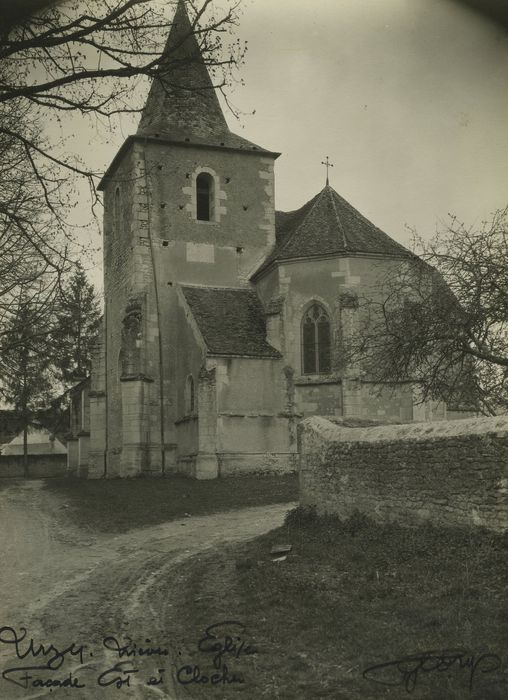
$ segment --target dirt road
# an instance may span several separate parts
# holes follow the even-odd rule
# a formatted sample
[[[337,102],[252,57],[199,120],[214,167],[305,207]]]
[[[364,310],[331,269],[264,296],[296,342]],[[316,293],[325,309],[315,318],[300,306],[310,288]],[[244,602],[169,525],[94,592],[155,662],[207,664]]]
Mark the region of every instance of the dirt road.
[[[187,697],[176,690],[171,679],[178,664],[178,641],[171,637],[171,630],[162,629],[158,610],[168,582],[174,586],[177,567],[189,557],[222,543],[248,540],[280,525],[291,504],[274,505],[184,519],[157,526],[137,529],[118,536],[93,534],[79,529],[71,522],[65,502],[44,488],[41,481],[16,482],[0,491],[0,592],[0,669],[11,681],[0,678],[0,698],[7,700],[49,697],[83,699],[134,698],[138,699]],[[164,598],[164,607],[171,607],[171,602]],[[107,674],[118,663],[125,664]],[[21,642],[24,627],[27,635]],[[105,645],[104,637],[112,637]]]

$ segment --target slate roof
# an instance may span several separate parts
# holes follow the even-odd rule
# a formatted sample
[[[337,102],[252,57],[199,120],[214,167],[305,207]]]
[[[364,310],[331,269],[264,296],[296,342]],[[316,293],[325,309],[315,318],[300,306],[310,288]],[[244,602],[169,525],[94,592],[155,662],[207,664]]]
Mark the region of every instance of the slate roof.
[[[138,136],[165,139],[178,142],[245,150],[255,150],[278,156],[245,139],[230,132],[225,119],[183,1],[179,0],[167,42],[159,66],[159,78],[154,79],[141,118],[137,133]]]
[[[276,245],[254,276],[256,276],[274,262],[302,258],[332,254],[363,253],[368,254],[373,253],[399,257],[411,255],[409,251],[369,221],[327,184],[324,189],[299,209],[291,212],[276,212]]]
[[[208,287],[181,286],[183,293],[210,353],[222,355],[241,355],[264,358],[280,358],[281,354],[266,341],[266,327],[262,305],[255,291],[248,289],[239,289]]]

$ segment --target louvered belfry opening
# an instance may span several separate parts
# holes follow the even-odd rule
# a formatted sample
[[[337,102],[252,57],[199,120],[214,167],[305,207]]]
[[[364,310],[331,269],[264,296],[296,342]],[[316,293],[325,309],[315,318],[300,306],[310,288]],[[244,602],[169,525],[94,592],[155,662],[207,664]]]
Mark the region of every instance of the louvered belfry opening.
[[[325,309],[321,304],[315,303],[309,307],[304,316],[302,323],[302,346],[303,374],[325,374],[330,372],[331,368],[331,335],[330,320],[328,314]]]

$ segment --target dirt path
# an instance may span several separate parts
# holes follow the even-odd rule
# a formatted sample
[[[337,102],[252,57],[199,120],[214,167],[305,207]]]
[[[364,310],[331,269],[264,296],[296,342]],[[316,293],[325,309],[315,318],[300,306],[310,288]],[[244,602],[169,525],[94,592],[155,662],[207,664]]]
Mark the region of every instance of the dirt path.
[[[272,505],[206,516],[187,518],[152,527],[137,529],[118,536],[90,534],[75,527],[68,516],[65,502],[43,488],[42,481],[17,482],[0,492],[0,537],[1,545],[0,588],[2,595],[0,606],[0,626],[29,629],[24,650],[30,637],[38,644],[52,644],[61,650],[74,643],[87,646],[82,654],[67,655],[59,670],[30,671],[32,680],[21,680],[22,673],[14,673],[12,677],[30,687],[23,688],[0,678],[0,697],[8,699],[45,697],[55,692],[57,698],[177,698],[171,677],[178,662],[178,640],[171,638],[171,630],[161,629],[158,611],[165,582],[174,583],[175,567],[189,557],[222,543],[248,540],[280,525],[286,512],[293,504]],[[124,673],[121,678],[130,680],[129,685],[101,687],[97,684],[99,675],[120,661],[119,653],[104,648],[103,637],[112,635],[124,645],[128,635],[139,646],[168,650],[167,654],[155,654],[139,658],[135,655],[137,674]],[[67,679],[70,671],[85,688],[33,688],[34,679]],[[1,671],[27,662],[16,662],[14,646],[1,643],[0,648]],[[165,680],[160,685],[146,686],[151,676]],[[103,682],[119,677],[116,673],[104,678]],[[127,662],[132,657],[125,655],[120,659]],[[32,659],[32,666],[41,662]],[[172,604],[164,599],[165,607]]]

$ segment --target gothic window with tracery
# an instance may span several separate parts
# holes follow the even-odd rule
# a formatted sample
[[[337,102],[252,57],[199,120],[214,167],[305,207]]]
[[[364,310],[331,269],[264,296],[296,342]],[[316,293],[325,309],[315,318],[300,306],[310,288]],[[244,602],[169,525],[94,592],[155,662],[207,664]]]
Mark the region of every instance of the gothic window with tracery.
[[[198,220],[205,221],[211,221],[213,217],[214,185],[214,178],[209,173],[201,172],[196,179],[196,216]]]
[[[302,321],[302,356],[303,374],[322,374],[329,373],[331,369],[331,331],[330,320],[327,312],[321,304],[317,303],[313,303],[307,310]]]

